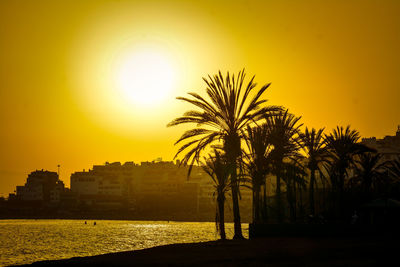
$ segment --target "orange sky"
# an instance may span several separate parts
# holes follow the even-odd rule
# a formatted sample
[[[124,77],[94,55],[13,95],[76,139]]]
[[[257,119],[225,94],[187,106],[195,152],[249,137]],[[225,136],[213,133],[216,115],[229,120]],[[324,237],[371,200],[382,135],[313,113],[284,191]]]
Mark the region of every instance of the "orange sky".
[[[272,104],[283,105],[302,118],[302,122],[309,127],[326,127],[328,131],[337,125],[350,124],[366,137],[393,135],[400,120],[400,52],[400,1],[395,1],[140,1],[30,1],[2,0],[0,5],[0,195],[5,196],[24,182],[28,173],[36,169],[57,170],[57,164],[61,164],[61,178],[68,186],[70,173],[109,161],[145,161],[161,157],[170,161],[176,150],[173,144],[184,129],[180,127],[166,128],[168,122],[188,108],[173,98],[189,91],[203,92],[204,87],[201,77],[219,70],[236,72],[245,67],[248,74],[255,74],[259,84],[272,83],[266,96]],[[137,102],[126,102],[113,80],[122,60],[141,49],[155,50],[166,57],[176,76],[173,89],[162,102],[155,105],[145,104],[138,107]]]

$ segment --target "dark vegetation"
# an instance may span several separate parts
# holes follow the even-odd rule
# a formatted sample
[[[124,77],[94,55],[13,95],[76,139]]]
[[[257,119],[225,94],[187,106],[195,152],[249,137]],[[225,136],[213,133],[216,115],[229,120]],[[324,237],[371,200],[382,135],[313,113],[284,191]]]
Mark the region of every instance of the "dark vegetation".
[[[197,93],[189,93],[190,98],[178,97],[178,99],[190,103],[198,109],[188,111],[167,125],[172,126],[183,124],[195,124],[194,128],[187,130],[175,144],[181,145],[175,157],[183,154],[182,164],[202,164],[215,184],[217,205],[217,223],[222,239],[225,239],[223,212],[226,192],[231,195],[235,228],[234,238],[242,238],[239,204],[241,186],[251,187],[253,194],[253,224],[275,223],[320,224],[394,224],[399,221],[399,202],[392,200],[400,197],[400,163],[398,159],[394,161],[385,161],[380,154],[360,142],[360,134],[349,126],[338,126],[330,132],[324,132],[324,129],[302,129],[301,117],[297,117],[281,106],[268,106],[264,96],[270,84],[265,85],[257,90],[254,75],[246,84],[244,69],[237,76],[228,74],[224,76],[220,71],[217,75],[205,77],[207,99]]]

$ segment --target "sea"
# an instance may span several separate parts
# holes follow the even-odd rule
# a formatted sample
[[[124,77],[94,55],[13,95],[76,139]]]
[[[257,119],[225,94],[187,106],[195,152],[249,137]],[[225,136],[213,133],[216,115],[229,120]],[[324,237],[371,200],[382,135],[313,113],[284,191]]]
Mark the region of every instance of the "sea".
[[[143,249],[167,244],[211,241],[218,239],[215,223],[209,222],[186,222],[164,221],[133,221],[111,220],[38,220],[29,219],[27,220],[0,220],[0,266],[26,264],[38,261],[62,259],[103,254],[108,253]],[[227,238],[233,238],[233,223],[226,223]],[[248,238],[248,224],[242,224],[244,237]]]

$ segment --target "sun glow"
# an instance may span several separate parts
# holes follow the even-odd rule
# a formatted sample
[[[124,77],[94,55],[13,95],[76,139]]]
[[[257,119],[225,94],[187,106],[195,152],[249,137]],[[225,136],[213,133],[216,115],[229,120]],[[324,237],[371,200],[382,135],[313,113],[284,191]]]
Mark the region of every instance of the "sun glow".
[[[183,96],[193,85],[194,72],[198,80],[199,69],[194,66],[188,68],[188,62],[197,62],[186,44],[188,35],[183,36],[167,29],[152,26],[152,22],[138,20],[132,25],[132,12],[123,16],[119,12],[112,15],[99,16],[103,19],[89,21],[76,38],[76,42],[71,52],[71,69],[73,73],[71,81],[74,96],[80,108],[96,125],[101,127],[105,130],[123,135],[144,138],[164,134],[159,129],[168,129],[164,125],[182,111],[183,104],[176,100],[176,96]]]
[[[176,71],[170,59],[165,55],[158,51],[149,49],[143,49],[134,52],[123,57],[117,67],[115,79],[117,89],[125,101],[141,108],[152,107],[160,105],[171,95],[174,86],[176,86]]]
[[[121,134],[132,136],[145,136],[158,134],[154,129],[172,118],[176,113],[177,105],[176,96],[182,95],[187,86],[187,81],[183,52],[162,39],[144,41],[137,39],[110,38],[110,40],[99,39],[95,42],[100,45],[92,50],[92,40],[85,42],[86,45],[77,50],[78,65],[72,65],[76,76],[76,96],[83,109],[87,112],[96,123]]]

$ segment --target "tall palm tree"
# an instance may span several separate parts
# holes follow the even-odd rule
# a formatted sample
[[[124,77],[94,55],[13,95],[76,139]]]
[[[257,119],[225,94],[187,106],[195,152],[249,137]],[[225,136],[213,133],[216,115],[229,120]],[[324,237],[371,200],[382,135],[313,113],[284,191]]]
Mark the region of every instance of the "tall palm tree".
[[[292,158],[296,156],[299,149],[299,136],[298,138],[299,128],[303,125],[298,123],[301,118],[302,117],[296,117],[285,110],[278,113],[272,116],[266,116],[266,124],[268,131],[270,143],[274,147],[270,153],[271,160],[273,164],[272,170],[276,177],[276,209],[278,222],[283,222],[282,212],[281,185],[281,181],[284,175],[283,168],[284,160]]]
[[[334,190],[334,196],[339,203],[338,204],[340,215],[343,216],[344,206],[344,191],[345,179],[348,178],[348,172],[351,166],[354,166],[355,160],[355,156],[372,150],[358,142],[360,138],[358,131],[351,129],[349,125],[345,128],[337,126],[330,135],[325,135],[326,146],[329,152],[330,162],[329,162],[331,173],[330,171],[330,176],[333,192]]]
[[[196,93],[188,93],[192,98],[178,97],[177,99],[190,103],[200,109],[188,111],[178,118],[169,123],[168,126],[172,126],[189,123],[194,123],[197,127],[187,131],[174,143],[177,144],[186,141],[179,149],[175,156],[176,157],[183,151],[187,151],[183,158],[182,163],[186,164],[190,161],[190,165],[198,161],[202,152],[213,145],[222,143],[222,148],[226,156],[231,183],[234,223],[234,238],[243,238],[241,227],[238,193],[239,193],[239,183],[237,175],[238,159],[241,154],[241,149],[242,131],[250,124],[260,119],[263,114],[274,112],[280,108],[272,106],[261,107],[267,100],[260,98],[271,84],[267,84],[255,91],[256,84],[253,76],[247,84],[243,87],[245,79],[245,73],[243,69],[236,77],[228,72],[225,78],[220,72],[212,77],[204,78],[203,79],[207,86],[206,91],[209,101]]]
[[[225,229],[224,214],[225,194],[229,189],[229,175],[227,169],[226,161],[223,156],[216,150],[214,150],[214,155],[208,155],[208,156],[202,166],[203,170],[210,176],[214,184],[215,190],[217,197],[217,206],[216,219],[217,229],[220,234],[221,239],[224,240],[226,239]]]
[[[310,171],[309,196],[309,204],[310,214],[315,215],[315,202],[314,195],[315,175],[318,170],[320,170],[321,164],[327,160],[327,156],[326,149],[324,146],[323,134],[324,128],[318,130],[318,131],[313,128],[310,131],[306,126],[305,133],[300,133],[300,137],[302,144],[302,148],[306,154],[307,160],[307,167]]]
[[[269,157],[268,156],[271,149],[271,146],[269,142],[268,130],[266,124],[261,125],[256,127],[252,127],[248,126],[245,134],[244,135],[248,151],[243,158],[245,159],[244,164],[246,172],[250,178],[252,191],[253,191],[253,222],[259,223],[261,218],[261,211],[260,207],[261,201],[260,196],[261,186],[266,186],[266,176],[270,171]]]

